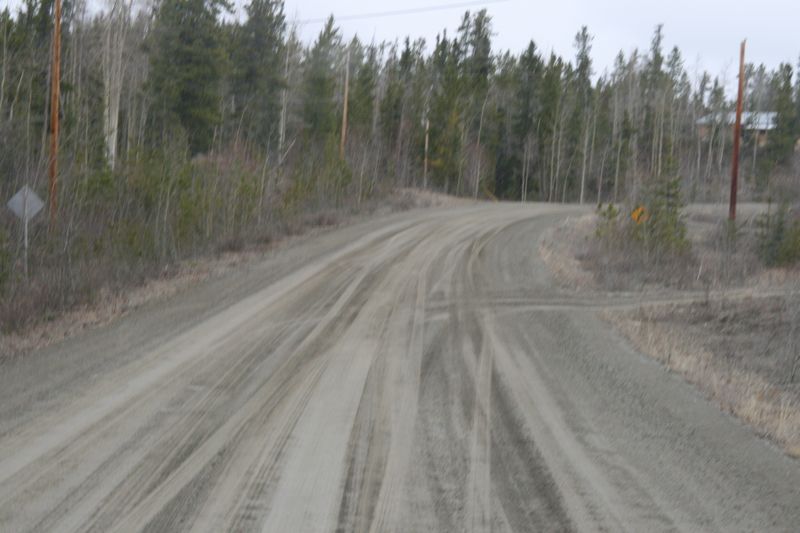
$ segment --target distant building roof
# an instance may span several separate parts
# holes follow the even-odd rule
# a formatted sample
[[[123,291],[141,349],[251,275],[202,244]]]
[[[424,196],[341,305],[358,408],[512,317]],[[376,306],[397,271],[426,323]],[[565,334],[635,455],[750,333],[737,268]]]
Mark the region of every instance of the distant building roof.
[[[747,130],[773,130],[776,126],[777,112],[742,112],[742,127]],[[710,114],[700,118],[697,122],[698,125],[709,125],[713,123],[719,123],[724,120],[727,125],[734,125],[736,113],[732,112],[721,114]]]

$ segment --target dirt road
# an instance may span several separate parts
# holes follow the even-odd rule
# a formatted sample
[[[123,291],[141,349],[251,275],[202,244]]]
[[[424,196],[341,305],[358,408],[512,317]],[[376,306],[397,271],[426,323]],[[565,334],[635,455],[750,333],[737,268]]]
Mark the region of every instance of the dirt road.
[[[800,526],[800,465],[704,400],[692,387],[633,350],[594,315],[607,301],[558,291],[536,253],[542,231],[576,209],[495,204],[399,214],[308,239],[253,267],[202,285],[167,302],[149,305],[114,323],[34,354],[0,362],[0,531],[400,531],[796,531]]]

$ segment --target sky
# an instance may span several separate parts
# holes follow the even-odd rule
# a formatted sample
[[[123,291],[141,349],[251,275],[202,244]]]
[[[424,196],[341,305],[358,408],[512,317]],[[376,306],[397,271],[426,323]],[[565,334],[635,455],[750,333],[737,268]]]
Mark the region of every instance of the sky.
[[[747,38],[747,62],[763,63],[772,69],[784,60],[796,66],[800,52],[800,0],[761,0],[757,2],[738,0],[664,0],[660,1],[636,0],[510,0],[485,5],[493,21],[495,49],[522,52],[532,38],[545,53],[552,51],[567,58],[574,57],[573,38],[583,24],[594,37],[592,53],[596,74],[611,66],[620,49],[628,54],[635,48],[646,52],[657,24],[664,24],[665,52],[677,45],[683,54],[685,65],[690,74],[703,69],[732,80],[737,76],[739,43]],[[342,21],[338,24],[347,38],[357,33],[362,40],[390,40],[407,35],[424,37],[431,45],[444,27],[450,33],[455,31],[465,10],[478,11],[478,5],[423,13],[362,20]],[[305,20],[324,17],[331,12],[340,17],[365,13],[460,3],[456,0],[384,0],[380,2],[361,0],[285,0],[287,19]],[[313,40],[322,24],[303,24],[301,32],[305,40]]]
[[[693,76],[704,69],[724,80],[729,88],[735,86],[739,45],[742,39],[747,39],[747,62],[763,63],[770,69],[787,60],[796,68],[800,54],[800,0],[663,0],[659,1],[641,0],[508,0],[504,1],[488,0],[485,6],[493,21],[494,49],[521,52],[532,38],[544,54],[551,51],[570,59],[574,56],[573,39],[582,25],[587,25],[594,38],[592,55],[596,75],[611,66],[620,49],[627,55],[635,48],[646,53],[656,24],[664,23],[665,55],[675,44],[681,49],[687,71]],[[466,0],[284,0],[287,20],[303,21],[326,18],[331,13],[338,18],[372,13],[459,4],[461,7],[386,17],[339,21],[338,25],[347,40],[356,35],[364,41],[392,41],[407,36],[425,38],[431,49],[437,34],[446,28],[449,34],[454,33],[465,10],[477,11],[482,7]],[[302,23],[299,27],[301,39],[312,42],[322,27],[322,23]],[[0,7],[19,4],[21,0],[0,0]],[[104,0],[89,0],[90,4],[101,5]],[[240,7],[247,0],[233,0]]]

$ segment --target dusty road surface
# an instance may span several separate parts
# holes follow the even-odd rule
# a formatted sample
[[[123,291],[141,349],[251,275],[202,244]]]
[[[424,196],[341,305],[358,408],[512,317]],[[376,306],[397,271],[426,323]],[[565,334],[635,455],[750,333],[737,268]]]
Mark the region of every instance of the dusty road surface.
[[[800,527],[800,465],[704,400],[693,388],[634,351],[594,316],[598,309],[621,302],[601,297],[579,297],[557,290],[536,253],[541,232],[577,209],[496,204],[404,213],[310,238],[255,266],[139,310],[113,324],[28,356],[0,361],[0,531],[333,531],[460,532],[483,531],[798,531]]]

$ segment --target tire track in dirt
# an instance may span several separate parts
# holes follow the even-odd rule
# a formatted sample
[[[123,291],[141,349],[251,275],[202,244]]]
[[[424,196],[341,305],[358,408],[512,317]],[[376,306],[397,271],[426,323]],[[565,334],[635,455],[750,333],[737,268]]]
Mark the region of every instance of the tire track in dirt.
[[[52,391],[63,399],[52,413],[12,419],[0,439],[0,530],[121,531],[432,531],[753,530],[786,531],[800,519],[797,467],[758,445],[757,439],[700,401],[692,403],[680,382],[666,378],[595,321],[592,311],[610,305],[636,305],[633,299],[570,295],[557,290],[535,253],[542,231],[573,208],[502,204],[413,213],[403,219],[361,230],[340,250],[313,257],[284,276],[193,324],[182,324],[127,364],[87,377],[80,392]],[[690,427],[694,437],[682,440],[658,429],[659,419]],[[56,380],[42,374],[40,397]],[[708,495],[703,503],[687,501],[683,493]],[[148,335],[132,322],[130,336]],[[706,445],[724,440],[734,451]]]

